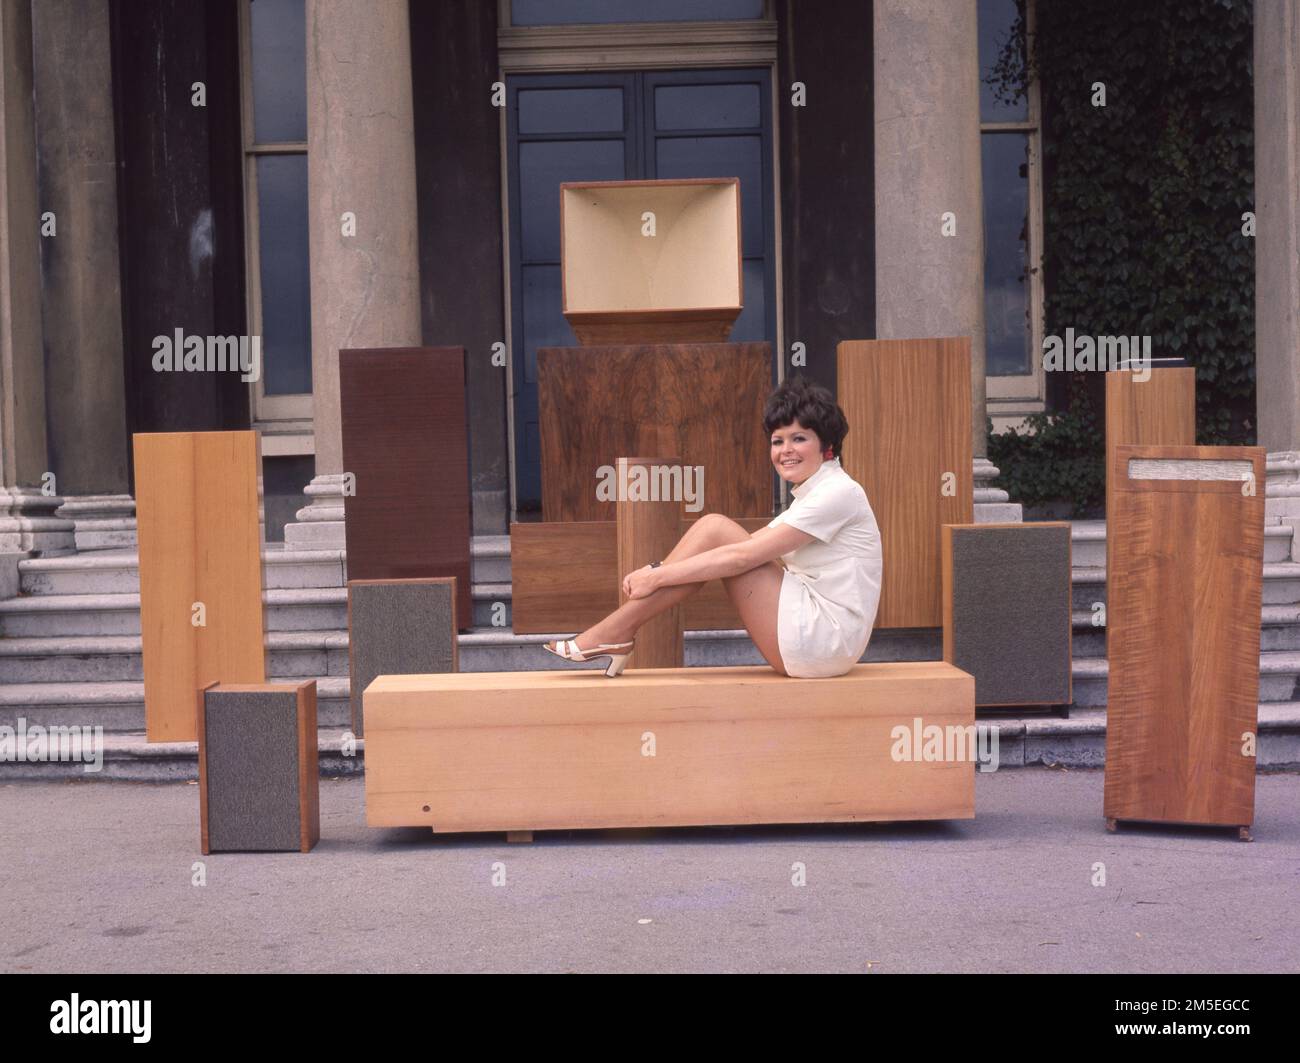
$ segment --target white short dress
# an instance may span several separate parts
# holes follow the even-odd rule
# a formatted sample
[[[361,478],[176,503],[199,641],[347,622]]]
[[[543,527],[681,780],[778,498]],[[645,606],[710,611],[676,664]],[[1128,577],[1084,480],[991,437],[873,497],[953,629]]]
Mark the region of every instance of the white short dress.
[[[849,671],[867,650],[879,602],[882,571],[882,555],[879,528],[863,488],[843,470],[838,459],[829,459],[807,480],[791,489],[795,502],[767,526],[787,524],[813,535],[815,540],[781,557],[785,568],[780,594],[778,620],[778,646],[789,675],[804,678],[839,676]]]

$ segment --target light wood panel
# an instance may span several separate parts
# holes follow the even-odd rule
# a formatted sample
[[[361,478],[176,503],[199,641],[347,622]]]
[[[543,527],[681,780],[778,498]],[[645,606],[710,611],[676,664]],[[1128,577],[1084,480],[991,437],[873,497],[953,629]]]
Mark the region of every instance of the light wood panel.
[[[1243,755],[1244,736],[1256,734],[1259,670],[1264,504],[1264,448],[1255,447],[1169,447],[1117,445],[1108,474],[1113,493],[1115,550],[1109,575],[1109,681],[1104,815],[1111,819],[1248,826],[1253,820],[1255,758]],[[1253,476],[1253,493],[1243,493],[1243,482],[1230,480],[1136,479],[1129,474],[1130,459],[1188,462],[1245,461]],[[1189,476],[1193,468],[1183,464],[1178,471]]]
[[[616,527],[618,570],[621,575],[634,571],[667,556],[679,541],[683,510],[681,501],[665,500],[654,501],[625,499],[617,503]],[[627,668],[670,668],[684,666],[683,607],[679,604],[644,623],[635,635],[636,647],[628,663]],[[676,457],[619,457],[616,463],[621,479],[631,478],[634,465],[645,468],[680,463]],[[622,592],[620,580],[619,599],[621,604],[629,600]]]
[[[939,627],[943,623],[940,530],[942,524],[967,524],[973,522],[973,470],[970,347],[969,337],[932,339],[844,341],[837,348],[838,400],[851,428],[842,446],[842,467],[864,487],[880,528],[883,559],[881,597],[875,628]]]
[[[918,716],[925,726],[974,727],[974,678],[943,662],[861,663],[845,676],[809,680],[784,677],[765,667],[647,669],[608,679],[596,672],[531,672],[379,677],[366,691],[366,816],[370,826],[423,826],[438,832],[973,818],[975,772],[970,760],[893,760],[897,725],[911,733]],[[653,734],[654,756],[646,756],[647,733]]]
[[[562,311],[582,343],[690,341],[726,338],[743,305],[739,179],[734,178],[566,183],[560,185]],[[654,235],[646,235],[645,214],[654,214]]]
[[[764,343],[725,344],[701,343],[612,347],[544,348],[537,353],[543,516],[546,521],[614,520],[614,501],[597,498],[598,471],[624,455],[671,453],[679,456],[684,465],[704,467],[704,492],[697,515],[710,511],[751,518],[772,513],[773,471],[762,423],[763,407],[771,386],[771,345]]]
[[[619,607],[622,573],[619,568],[616,525],[610,522],[587,522],[511,523],[512,630],[519,634],[559,634],[581,632]],[[684,603],[684,630],[732,630],[744,627],[720,580],[713,580]],[[767,518],[741,518],[737,522],[751,534],[770,523]],[[692,520],[683,520],[679,526],[678,539],[687,531]]]
[[[265,679],[264,632],[258,485],[259,441],[256,432],[142,433],[133,436],[141,602],[141,635],[145,693],[146,736],[149,742],[195,741],[197,736],[197,700],[203,687],[213,682],[260,683]],[[205,625],[194,625],[195,603],[204,603]]]
[[[1188,367],[1152,368],[1149,380],[1137,381],[1131,371],[1108,371],[1105,379],[1106,504],[1107,528],[1113,527],[1112,496],[1110,477],[1116,447],[1123,444],[1144,445],[1192,446],[1196,443],[1195,404],[1196,369]],[[1108,534],[1106,542],[1107,572],[1111,569],[1114,537]],[[1109,643],[1109,624],[1106,630]]]

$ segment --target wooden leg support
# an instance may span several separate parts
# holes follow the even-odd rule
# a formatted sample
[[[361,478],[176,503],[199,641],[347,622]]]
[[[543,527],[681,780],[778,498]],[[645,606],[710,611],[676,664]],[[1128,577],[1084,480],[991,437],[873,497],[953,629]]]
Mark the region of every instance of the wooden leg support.
[[[506,831],[506,843],[533,843],[533,831]]]
[[[1250,825],[1242,825],[1238,827],[1238,839],[1241,841],[1248,842],[1253,841],[1253,838]]]
[[[1105,821],[1106,830],[1111,833],[1116,833],[1118,829],[1118,819],[1108,817]]]

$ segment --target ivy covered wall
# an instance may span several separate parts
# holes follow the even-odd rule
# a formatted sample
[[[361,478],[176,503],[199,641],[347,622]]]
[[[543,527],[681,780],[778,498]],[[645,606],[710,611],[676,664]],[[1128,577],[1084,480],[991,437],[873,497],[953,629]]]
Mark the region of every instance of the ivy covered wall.
[[[1183,357],[1197,369],[1197,442],[1203,444],[1249,444],[1255,441],[1254,340],[1254,243],[1243,215],[1253,210],[1252,0],[1038,0],[1029,64],[1039,77],[1043,111],[1045,335],[1150,336],[1152,357]],[[1068,499],[1067,516],[1099,517],[1104,507],[1104,381],[1102,372],[1049,373],[1049,411],[1029,419],[1031,430],[990,435],[989,454],[1013,500],[1035,506]],[[994,71],[1001,92],[1013,94],[1023,89],[1024,65],[1007,59]]]

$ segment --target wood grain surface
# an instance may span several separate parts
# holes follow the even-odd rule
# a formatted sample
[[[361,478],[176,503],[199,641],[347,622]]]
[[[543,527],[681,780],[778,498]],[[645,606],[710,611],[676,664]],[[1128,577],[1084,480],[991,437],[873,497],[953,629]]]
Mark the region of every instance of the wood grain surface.
[[[841,466],[864,487],[880,529],[883,559],[881,595],[875,628],[941,627],[943,621],[940,525],[973,523],[973,453],[972,444],[970,342],[968,337],[935,339],[844,341],[837,347],[838,399],[850,426],[842,449]]]
[[[621,580],[626,573],[619,570],[617,530],[614,522],[585,522],[511,523],[512,630],[518,634],[569,634],[582,631],[614,611],[620,604]],[[735,630],[744,626],[721,582],[715,578],[684,603],[684,630]],[[766,518],[744,518],[737,521],[751,534],[770,523]],[[689,520],[681,521],[678,538],[689,528]]]
[[[671,453],[690,466],[703,466],[704,481],[702,512],[720,512],[732,516],[758,517],[772,513],[774,476],[761,417],[772,379],[771,346],[765,343],[725,344],[720,343],[540,349],[537,356],[543,510],[545,521],[614,520],[614,502],[597,498],[597,471],[625,455]]]
[[[619,573],[628,573],[665,558],[678,543],[683,517],[682,502],[669,500],[651,501],[624,500],[616,504],[617,565]],[[635,637],[635,649],[627,664],[627,668],[668,668],[684,666],[684,608],[679,604],[642,624]],[[616,463],[622,477],[630,475],[632,466],[672,465],[681,461],[675,457],[619,457]],[[629,600],[619,588],[620,605]]]
[[[970,760],[894,760],[897,725],[912,733],[916,717],[926,726],[966,728],[974,725],[974,678],[944,662],[861,663],[845,676],[807,680],[784,677],[766,667],[647,669],[608,679],[601,672],[561,671],[379,677],[366,691],[366,818],[370,826],[422,826],[441,832],[973,818],[975,773]],[[647,731],[653,735],[655,756],[644,755]]]
[[[1152,368],[1150,379],[1136,382],[1132,371],[1108,371],[1105,378],[1106,510],[1107,528],[1113,527],[1113,500],[1110,477],[1116,447],[1123,444],[1185,446],[1195,446],[1195,397],[1196,369],[1188,367]],[[1108,535],[1106,541],[1107,572],[1111,572],[1114,537]],[[1106,638],[1109,645],[1110,627],[1106,626]]]
[[[348,577],[354,579],[399,579],[454,576],[458,582],[457,615],[463,629],[472,625],[471,572],[471,520],[463,347],[419,347],[339,351],[343,463],[355,477],[355,495],[344,497]]]
[[[197,702],[203,688],[213,682],[258,683],[265,679],[264,622],[258,484],[260,465],[257,432],[136,433],[134,445],[146,731],[148,742],[197,741]],[[203,604],[203,624],[194,624],[196,602]]]
[[[1264,517],[1264,448],[1254,447],[1189,447],[1117,445],[1108,474],[1113,499],[1112,552],[1107,619],[1110,630],[1104,813],[1110,819],[1245,826],[1253,821],[1255,758],[1243,754],[1243,743],[1257,732]],[[1254,493],[1243,493],[1242,481],[1133,479],[1128,462],[1136,457],[1169,461],[1244,460],[1251,464]]]

